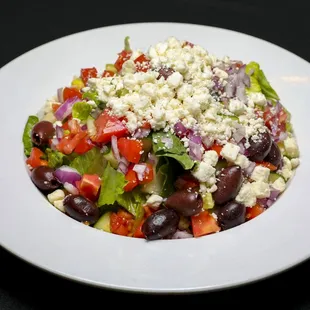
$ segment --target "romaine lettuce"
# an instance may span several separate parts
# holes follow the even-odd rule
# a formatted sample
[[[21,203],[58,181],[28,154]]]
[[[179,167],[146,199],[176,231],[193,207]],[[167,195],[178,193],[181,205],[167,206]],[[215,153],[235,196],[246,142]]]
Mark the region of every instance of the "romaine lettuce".
[[[26,156],[28,156],[30,155],[33,144],[32,145],[31,134],[32,128],[33,128],[35,124],[39,122],[39,120],[37,116],[29,116],[26,124],[24,128],[23,136],[24,152]]]

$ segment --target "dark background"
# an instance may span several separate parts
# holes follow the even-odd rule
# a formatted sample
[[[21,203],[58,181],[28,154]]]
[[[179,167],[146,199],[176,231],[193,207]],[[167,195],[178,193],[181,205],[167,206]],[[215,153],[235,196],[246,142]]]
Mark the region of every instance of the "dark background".
[[[290,5],[279,1],[254,0],[186,0],[128,1],[85,1],[81,4],[77,1],[47,1],[40,3],[28,1],[19,2],[2,0],[0,6],[0,67],[27,51],[51,40],[80,31],[108,25],[135,22],[162,21],[194,23],[222,27],[242,32],[265,39],[285,48],[309,61],[310,57],[310,39],[309,12],[306,5],[307,1],[301,0],[290,1]],[[129,294],[89,287],[60,278],[31,266],[0,248],[0,310],[15,309],[57,309],[62,306],[73,309],[104,308],[145,308],[151,305],[161,308],[172,302],[173,308],[182,307],[201,307],[205,309],[222,309],[238,307],[244,309],[269,308],[286,309],[310,309],[310,291],[309,286],[310,260],[281,274],[254,284],[215,293],[172,296]]]

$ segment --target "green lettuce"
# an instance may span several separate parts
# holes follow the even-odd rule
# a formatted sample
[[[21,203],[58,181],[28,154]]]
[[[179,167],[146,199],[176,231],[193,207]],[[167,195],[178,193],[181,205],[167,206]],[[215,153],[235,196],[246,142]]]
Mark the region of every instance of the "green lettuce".
[[[73,106],[72,110],[72,114],[73,118],[76,118],[82,121],[86,121],[92,109],[91,105],[85,102],[76,102]]]
[[[98,98],[98,93],[95,91],[90,91],[83,93],[82,98],[82,99],[91,100],[95,102],[97,106],[98,105],[101,103],[99,99]]]
[[[250,63],[246,65],[246,70],[245,70],[248,75],[250,75],[251,83],[251,87],[247,89],[250,92],[260,92],[260,91],[265,95],[267,99],[274,100],[278,100],[280,99],[278,95],[275,91],[271,86],[264,73],[260,68],[259,64],[255,62],[250,62]]]
[[[48,148],[46,151],[48,162],[48,166],[52,168],[57,168],[63,165],[64,160],[66,157],[66,155],[58,151],[54,151]]]
[[[119,172],[111,167],[109,162],[104,171],[102,178],[101,188],[98,203],[99,206],[108,205],[112,205],[116,202],[120,195],[124,194],[124,189],[123,189],[126,184],[125,176],[120,172]]]
[[[144,211],[143,206],[146,202],[146,198],[139,188],[137,188],[130,192],[125,192],[117,197],[116,202],[121,206],[124,208],[133,215],[136,219],[140,219],[143,217]]]
[[[84,154],[76,157],[77,158],[74,158],[70,164],[71,167],[76,169],[80,174],[97,174],[100,176],[104,173],[107,162],[104,158],[99,149],[94,147],[91,150]]]
[[[26,156],[28,156],[30,155],[33,144],[32,145],[31,134],[32,128],[33,128],[35,124],[39,122],[39,120],[37,116],[29,116],[26,124],[24,128],[23,137],[22,139],[24,147],[24,152]]]
[[[188,156],[186,149],[178,137],[171,133],[167,132],[160,131],[152,134],[153,149],[156,156],[161,157],[161,156],[173,158],[179,162],[185,170],[191,169],[194,165],[194,161]],[[168,139],[172,141],[172,146],[168,148],[162,140]]]
[[[156,169],[157,170],[156,177],[161,183],[162,184],[161,189],[160,196],[165,197],[167,197],[171,195],[174,191],[174,173],[173,164],[168,158],[164,157],[158,163]]]

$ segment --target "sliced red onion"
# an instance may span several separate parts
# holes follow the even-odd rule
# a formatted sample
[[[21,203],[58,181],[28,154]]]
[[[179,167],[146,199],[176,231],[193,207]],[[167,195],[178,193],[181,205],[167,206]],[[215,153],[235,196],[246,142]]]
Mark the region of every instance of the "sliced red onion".
[[[209,136],[206,136],[202,138],[202,142],[205,148],[207,149],[211,148],[214,143],[214,138]]]
[[[56,169],[55,174],[56,178],[60,181],[59,182],[63,184],[67,182],[73,185],[75,185],[75,182],[81,180],[82,177],[81,176],[77,170],[68,166],[61,166],[60,168]]]
[[[197,144],[190,140],[189,143],[189,155],[193,161],[194,160],[201,161],[202,159],[202,154],[201,145],[199,144]]]
[[[51,149],[55,151],[57,150],[56,146],[59,144],[59,140],[57,138],[53,138],[51,141]]]
[[[243,155],[245,155],[246,151],[244,144],[242,141],[242,140],[237,144],[240,148],[239,153]]]
[[[248,176],[250,176],[255,168],[256,166],[257,165],[253,162],[250,162],[249,166],[248,167],[244,169],[245,174]]]
[[[260,198],[262,199],[257,199],[257,205],[258,203],[261,207],[266,208],[267,206],[268,198]]]
[[[57,91],[58,102],[63,103],[63,88],[59,88]]]
[[[247,102],[247,99],[245,89],[245,85],[243,84],[239,84],[241,85],[237,86],[236,91],[236,96],[239,100],[243,102]]]
[[[246,66],[244,64],[243,66],[239,68],[238,73],[237,73],[239,81],[242,82],[245,86],[250,87],[250,77],[246,74],[245,70]]]
[[[72,111],[72,108],[75,102],[79,101],[79,99],[78,97],[75,97],[67,99],[60,107],[59,107],[55,113],[55,116],[57,120],[63,120],[70,115],[71,115]]]
[[[227,97],[230,98],[234,97],[234,96],[236,89],[236,85],[234,84],[232,79],[229,79],[228,82],[225,87],[225,92]]]
[[[191,141],[197,144],[201,145],[202,143],[202,138],[200,136],[196,135],[191,131],[190,130],[189,136],[188,136],[190,140]]]
[[[171,238],[172,239],[178,239],[193,238],[193,235],[189,233],[186,231],[177,230]]]
[[[172,138],[167,137],[163,137],[161,140],[163,144],[164,143],[166,148],[169,149],[171,149],[173,146],[173,142]]]
[[[111,145],[112,151],[114,155],[114,156],[119,163],[120,161],[120,156],[117,142],[117,138],[116,136],[112,136],[111,139]]]
[[[133,168],[133,172],[134,170],[137,174],[139,182],[140,181],[142,181],[144,177],[144,173],[146,172],[147,166],[142,164],[135,164]]]
[[[63,128],[57,125],[56,126],[56,136],[59,142],[63,137],[64,135],[64,131]]]
[[[174,130],[175,134],[179,137],[183,137],[185,136],[187,132],[187,128],[185,127],[181,121],[177,122],[174,126]]]
[[[276,200],[277,198],[281,192],[279,190],[271,189],[271,190],[269,198],[271,200]]]
[[[75,195],[79,194],[79,192],[77,188],[73,185],[67,182],[66,181],[63,185],[66,190],[71,194]]]
[[[138,128],[134,134],[133,137],[136,138],[140,139],[143,138],[147,137],[150,133],[151,129],[143,128]]]
[[[125,175],[126,175],[128,171],[128,167],[125,163],[121,162],[120,162],[117,170]]]
[[[238,143],[244,139],[246,134],[245,128],[241,125],[238,124],[238,125],[235,132],[234,131],[233,137],[236,143]]]

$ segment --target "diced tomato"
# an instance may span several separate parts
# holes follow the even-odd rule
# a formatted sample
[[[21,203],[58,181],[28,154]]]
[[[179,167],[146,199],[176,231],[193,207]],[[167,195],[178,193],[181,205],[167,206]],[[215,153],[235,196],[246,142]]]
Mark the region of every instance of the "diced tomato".
[[[176,180],[174,186],[175,184],[176,189],[180,190],[199,187],[200,184],[198,180],[189,172],[185,172],[185,173],[179,176]]]
[[[197,237],[212,233],[219,232],[220,228],[215,220],[212,215],[211,215],[206,211],[202,211],[197,215],[191,216],[191,220],[193,233],[194,237]]]
[[[118,147],[120,154],[126,158],[129,162],[134,163],[139,163],[141,156],[142,149],[142,145],[141,141],[137,140],[134,140],[126,138],[120,138],[118,141]]]
[[[33,147],[31,151],[30,156],[25,162],[33,168],[35,168],[41,166],[47,166],[48,164],[49,163],[45,160],[40,159],[44,156],[44,154],[39,148]]]
[[[140,165],[146,165],[146,167],[145,171],[143,175],[143,180],[139,180],[139,184],[146,184],[152,181],[154,177],[154,170],[153,166],[149,163],[143,163]]]
[[[62,104],[56,103],[54,103],[53,102],[52,107],[53,112],[56,112],[60,106]]]
[[[65,102],[66,100],[74,97],[78,97],[80,99],[82,98],[82,94],[77,88],[73,87],[65,87],[63,91],[63,98]]]
[[[79,124],[78,120],[74,119],[72,119],[68,121],[68,127],[70,131],[72,134],[76,134],[80,132],[81,130],[80,124]]]
[[[120,210],[116,213],[114,212],[111,214],[110,221],[111,232],[115,234],[126,236],[129,234],[132,229],[133,225],[133,221],[134,221],[130,213],[126,212],[122,210]]]
[[[133,237],[138,238],[145,238],[145,236],[143,232],[142,231],[142,226],[144,222],[145,221],[141,221],[137,228],[136,228],[134,232]]]
[[[115,75],[115,73],[113,71],[105,70],[102,75],[102,77],[111,77]]]
[[[88,136],[86,136],[79,142],[74,150],[75,153],[80,154],[80,155],[85,153],[92,149],[94,146],[92,142],[91,141]]]
[[[80,76],[82,79],[84,83],[85,84],[86,84],[89,78],[96,78],[98,73],[96,68],[94,67],[90,68],[87,68],[81,69],[81,73]]]
[[[256,166],[262,166],[267,168],[271,170],[269,171],[276,171],[277,169],[277,167],[272,164],[268,162],[263,161],[261,162],[256,162]]]
[[[151,68],[150,61],[144,54],[142,54],[134,60],[134,62],[136,65],[136,71],[139,72],[146,72]]]
[[[125,176],[125,179],[128,183],[125,185],[124,190],[125,192],[131,191],[139,184],[136,172],[132,170],[129,170]]]
[[[144,207],[143,205],[144,211],[144,216],[145,218],[149,217],[153,212],[154,214],[154,210],[150,208],[151,207],[145,205]]]
[[[119,71],[121,70],[124,63],[126,61],[131,58],[132,52],[130,51],[123,50],[122,52],[117,55],[119,55],[117,60],[116,61],[114,65],[118,72]]]
[[[105,111],[95,120],[95,124],[97,131],[97,132],[96,136],[92,139],[96,142],[101,143],[105,143],[110,142],[113,135],[119,138],[125,136],[128,132],[127,128],[126,127],[119,119],[114,116],[109,115],[107,111]]]
[[[80,194],[92,201],[96,201],[98,198],[98,196],[101,184],[101,181],[98,175],[94,174],[84,174],[78,184],[78,187]]]
[[[62,127],[64,131],[65,130],[70,130],[69,127],[69,121],[65,121],[67,122],[63,123]]]
[[[151,124],[148,122],[144,122],[140,128],[145,129],[151,129]]]
[[[70,135],[63,137],[57,146],[56,145],[57,150],[67,155],[72,153],[78,144],[87,134],[87,132],[82,132],[84,131],[80,132],[74,136]]]
[[[216,144],[215,144],[209,149],[216,151],[216,153],[217,153],[220,158],[221,156],[221,152],[223,148],[224,147]]]
[[[258,204],[254,205],[256,206],[251,207],[247,207],[246,210],[246,217],[249,221],[250,220],[254,218],[264,212],[265,209],[261,206]]]

